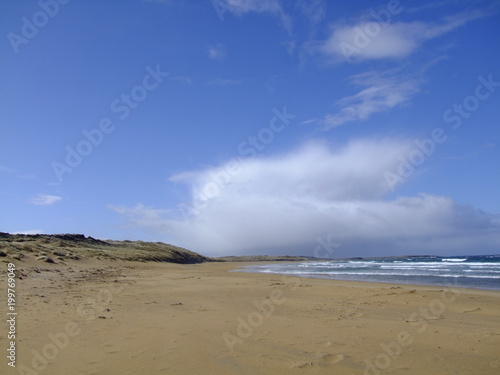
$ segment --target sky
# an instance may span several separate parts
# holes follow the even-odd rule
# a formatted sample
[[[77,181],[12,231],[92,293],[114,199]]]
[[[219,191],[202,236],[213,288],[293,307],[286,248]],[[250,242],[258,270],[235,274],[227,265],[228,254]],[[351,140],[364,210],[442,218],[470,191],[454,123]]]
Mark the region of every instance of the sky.
[[[18,1],[0,3],[0,112],[0,231],[12,233],[80,233],[100,239],[159,241],[170,243],[210,256],[253,254],[283,254],[329,257],[383,256],[417,254],[454,255],[500,253],[500,2],[485,0],[402,1],[250,0],[119,0],[99,1],[56,0]]]

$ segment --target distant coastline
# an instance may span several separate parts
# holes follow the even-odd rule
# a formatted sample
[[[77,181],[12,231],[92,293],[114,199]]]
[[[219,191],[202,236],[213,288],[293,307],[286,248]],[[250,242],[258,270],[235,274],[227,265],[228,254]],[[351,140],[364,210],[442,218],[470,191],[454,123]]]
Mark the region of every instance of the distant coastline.
[[[150,262],[164,262],[186,264],[210,262],[307,262],[329,261],[333,262],[393,260],[430,258],[443,259],[451,258],[450,256],[428,255],[410,255],[378,257],[318,258],[312,256],[290,255],[249,255],[210,257],[189,250],[181,247],[161,242],[104,240],[100,240],[83,234],[13,234],[0,232],[0,256],[8,256],[20,260],[27,255],[36,255],[43,258],[39,260],[57,263],[65,258],[77,259],[82,258],[99,258],[117,260]]]
[[[27,256],[35,256],[38,260],[50,263],[55,263],[69,259],[78,260],[84,258],[98,258],[116,260],[150,262],[161,262],[185,264],[192,264],[208,262],[293,262],[316,261],[321,260],[317,258],[304,256],[272,256],[264,255],[208,257],[178,246],[160,242],[101,240],[81,234],[12,234],[0,232],[0,256],[7,256],[20,261]]]

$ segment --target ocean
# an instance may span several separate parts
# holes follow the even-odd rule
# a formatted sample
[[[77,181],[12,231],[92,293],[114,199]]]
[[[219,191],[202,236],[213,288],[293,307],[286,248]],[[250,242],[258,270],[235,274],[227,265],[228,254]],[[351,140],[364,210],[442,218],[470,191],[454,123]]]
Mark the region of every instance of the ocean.
[[[375,258],[367,258],[296,263],[286,263],[257,265],[246,267],[240,271],[291,275],[305,277],[315,277],[342,280],[427,285],[464,287],[468,288],[500,290],[500,255],[486,255],[482,256],[459,256],[453,257],[421,256]]]

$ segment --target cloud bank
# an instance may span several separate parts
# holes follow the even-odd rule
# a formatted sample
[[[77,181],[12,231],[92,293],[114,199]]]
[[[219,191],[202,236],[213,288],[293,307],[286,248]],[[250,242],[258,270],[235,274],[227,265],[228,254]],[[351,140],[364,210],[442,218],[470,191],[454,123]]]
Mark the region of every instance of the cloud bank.
[[[498,250],[500,243],[500,218],[454,202],[451,198],[426,194],[410,197],[398,197],[391,200],[385,199],[390,190],[384,178],[384,172],[396,168],[399,158],[407,153],[411,145],[408,141],[384,139],[376,141],[360,140],[341,148],[333,149],[322,143],[312,142],[291,153],[277,157],[238,159],[217,167],[172,176],[172,182],[185,184],[191,191],[192,201],[173,209],[157,209],[139,204],[133,207],[110,205],[109,208],[121,215],[133,226],[147,231],[169,242],[210,256],[248,254],[285,254],[318,255],[315,251],[319,243],[336,243],[335,250],[320,255],[334,257],[437,253],[445,254],[484,253]]]

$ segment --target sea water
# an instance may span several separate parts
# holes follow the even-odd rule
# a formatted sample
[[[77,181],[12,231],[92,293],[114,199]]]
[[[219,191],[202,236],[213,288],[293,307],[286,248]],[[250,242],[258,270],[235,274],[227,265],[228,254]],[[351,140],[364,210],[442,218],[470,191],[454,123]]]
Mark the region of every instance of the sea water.
[[[435,256],[420,256],[375,258],[314,261],[299,263],[287,263],[256,265],[247,267],[239,271],[281,274],[308,277],[317,277],[341,280],[430,285],[463,287],[471,288],[500,290],[500,255],[490,255],[476,256],[439,257]]]

